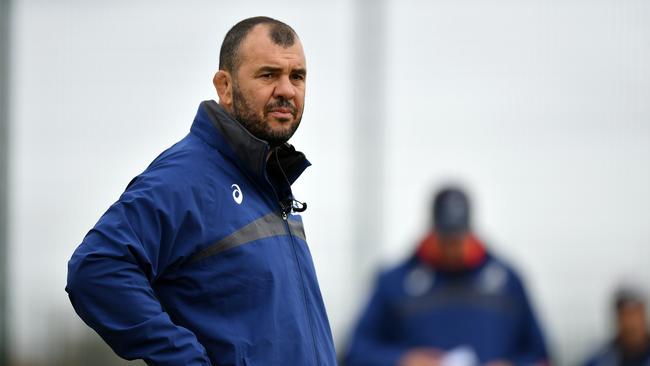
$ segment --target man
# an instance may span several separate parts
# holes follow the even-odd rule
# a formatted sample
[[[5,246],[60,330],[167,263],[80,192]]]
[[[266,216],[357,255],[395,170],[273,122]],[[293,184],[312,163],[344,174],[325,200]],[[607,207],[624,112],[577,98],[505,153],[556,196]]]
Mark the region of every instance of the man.
[[[303,155],[286,142],[296,130],[302,117],[305,93],[306,65],[302,46],[294,30],[284,23],[264,16],[242,20],[228,32],[221,47],[219,70],[213,80],[220,102],[201,102],[189,134],[154,160],[144,172],[132,180],[118,201],[111,206],[85,238],[70,259],[67,290],[75,310],[122,358],[143,359],[150,365],[335,365],[335,354],[330,329],[300,217],[296,212],[304,211],[306,205],[294,199],[290,186],[310,164]]]
[[[648,320],[646,314],[645,298],[642,292],[630,286],[621,287],[615,297],[614,307],[616,318],[616,337],[595,354],[590,360],[586,362],[585,366],[650,366],[650,332],[648,328]]]
[[[489,253],[481,241],[471,230],[469,201],[464,192],[455,187],[448,187],[438,192],[433,203],[433,228],[420,244],[412,257],[397,267],[382,274],[373,295],[354,332],[346,358],[346,366],[372,366],[501,365],[529,365],[546,363],[547,354],[543,337],[519,278],[509,267]]]

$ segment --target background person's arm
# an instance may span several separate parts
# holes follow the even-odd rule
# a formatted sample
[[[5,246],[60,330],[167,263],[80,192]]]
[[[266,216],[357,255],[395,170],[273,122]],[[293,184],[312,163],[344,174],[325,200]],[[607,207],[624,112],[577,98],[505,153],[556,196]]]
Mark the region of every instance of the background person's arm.
[[[519,304],[521,317],[520,321],[519,340],[517,347],[516,353],[511,361],[515,364],[536,364],[547,364],[550,362],[545,340],[543,334],[521,280],[514,273],[514,283],[517,299]]]
[[[402,365],[412,364],[413,360],[421,360],[420,355],[407,356],[407,349],[396,344],[390,340],[393,323],[393,319],[382,279],[377,280],[376,288],[355,329],[344,360],[346,366],[397,366],[402,362],[411,361],[411,363]]]

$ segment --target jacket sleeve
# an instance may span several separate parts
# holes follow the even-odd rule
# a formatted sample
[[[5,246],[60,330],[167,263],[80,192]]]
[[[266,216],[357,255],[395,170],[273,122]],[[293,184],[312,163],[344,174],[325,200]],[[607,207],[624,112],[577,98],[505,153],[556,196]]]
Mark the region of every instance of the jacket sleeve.
[[[391,312],[387,294],[385,293],[387,284],[380,278],[377,284],[373,294],[358,323],[355,329],[347,352],[344,359],[344,366],[395,366],[406,350],[399,346],[391,340],[393,335],[391,329],[395,325],[394,316]]]
[[[513,361],[518,365],[544,365],[550,362],[543,334],[527,295],[519,278],[515,274],[514,279],[515,290],[520,302],[520,316],[519,343]]]
[[[159,302],[151,285],[155,278],[162,272],[170,258],[171,240],[174,236],[174,225],[164,207],[165,202],[145,182],[139,181],[128,188],[119,201],[112,205],[86,237],[74,253],[68,264],[68,278],[66,290],[78,315],[103,338],[118,355],[126,359],[143,359],[147,364],[165,366],[177,365],[200,366],[211,365],[205,349],[190,330],[174,324]]]

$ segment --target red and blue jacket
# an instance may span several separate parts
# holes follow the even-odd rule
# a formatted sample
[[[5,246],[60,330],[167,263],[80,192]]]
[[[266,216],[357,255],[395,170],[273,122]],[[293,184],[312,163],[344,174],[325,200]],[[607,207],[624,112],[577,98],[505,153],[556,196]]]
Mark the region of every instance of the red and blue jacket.
[[[515,272],[502,262],[489,254],[475,236],[469,236],[463,244],[463,270],[450,270],[443,267],[439,260],[440,252],[434,234],[422,242],[416,254],[400,265],[381,274],[373,294],[355,329],[345,357],[345,366],[395,366],[407,351],[416,348],[429,348],[438,350],[442,353],[462,347],[471,349],[481,365],[495,360],[510,361],[514,365],[530,365],[547,364],[548,356],[543,336],[521,282]]]
[[[104,339],[118,355],[126,359],[143,359],[149,365],[169,366],[230,365],[336,365],[330,328],[300,216],[295,212],[300,206],[293,198],[290,186],[310,163],[288,143],[273,149],[265,142],[253,136],[212,100],[201,103],[189,134],[154,160],[144,172],[132,180],[126,190],[85,237],[69,261],[67,292],[78,315]]]

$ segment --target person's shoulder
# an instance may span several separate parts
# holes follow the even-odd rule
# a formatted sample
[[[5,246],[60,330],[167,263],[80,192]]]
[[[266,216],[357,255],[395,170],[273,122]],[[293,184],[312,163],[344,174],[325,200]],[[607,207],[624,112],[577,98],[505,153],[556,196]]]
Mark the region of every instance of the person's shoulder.
[[[608,342],[595,351],[583,364],[585,366],[596,366],[613,365],[618,363],[617,350],[613,342]]]
[[[415,258],[416,257],[412,255],[407,258],[403,259],[399,262],[386,267],[382,270],[380,276],[385,278],[402,277],[407,273],[414,267],[418,265],[419,261]]]
[[[172,146],[161,153],[149,166],[144,173],[165,176],[171,180],[182,179],[194,181],[201,178],[218,172],[220,168],[225,167],[224,158],[220,151],[211,146],[192,134],[188,134],[187,136]]]
[[[125,194],[132,194],[156,197],[173,195],[184,195],[200,189],[209,189],[209,182],[218,179],[219,169],[223,166],[219,152],[190,134],[167,149],[157,156],[144,171],[134,178],[126,187]]]
[[[491,253],[488,253],[485,263],[482,265],[478,275],[483,279],[489,279],[493,282],[499,282],[503,291],[521,296],[525,296],[525,286],[521,276],[515,268],[507,261],[502,258]]]
[[[218,150],[206,144],[201,139],[191,134],[187,134],[184,138],[165,150],[157,157],[153,161],[146,170],[156,170],[175,169],[190,170],[194,168],[199,168],[221,157]]]
[[[508,277],[520,282],[520,277],[517,271],[514,266],[510,264],[507,260],[491,252],[487,252],[486,259],[484,267],[496,268],[505,273]]]
[[[422,266],[415,256],[411,256],[395,264],[388,266],[380,270],[377,276],[377,285],[386,288],[392,288],[401,287],[406,277],[416,268]]]

